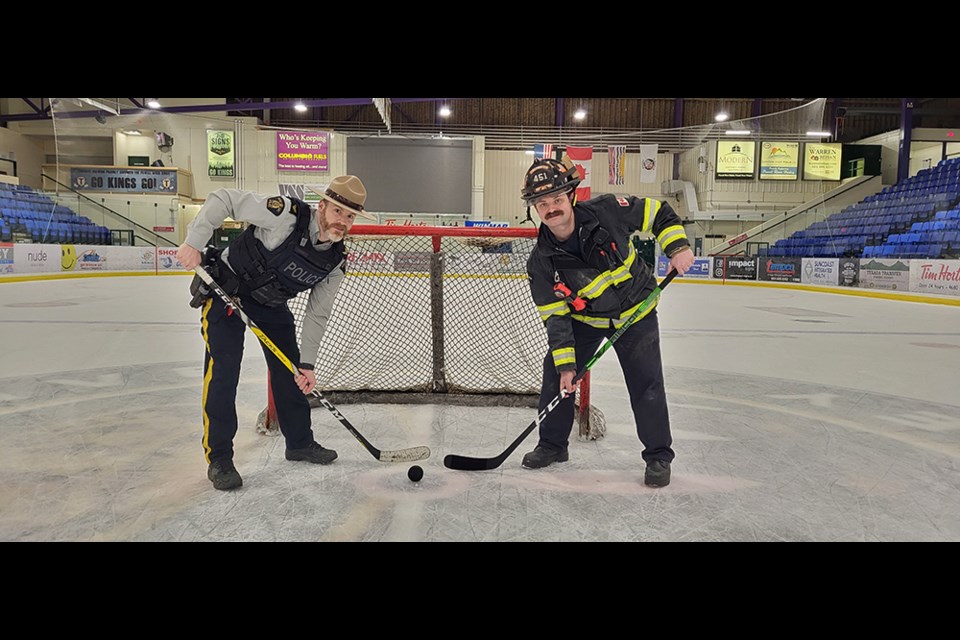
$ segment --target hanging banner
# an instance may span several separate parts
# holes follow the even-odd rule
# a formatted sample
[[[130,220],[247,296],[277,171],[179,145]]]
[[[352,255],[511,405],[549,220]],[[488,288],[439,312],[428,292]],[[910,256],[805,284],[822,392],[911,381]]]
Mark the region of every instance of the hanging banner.
[[[534,144],[534,160],[540,160],[546,158],[554,158],[553,144]]]
[[[591,194],[592,161],[593,155],[593,151],[592,147],[567,147],[566,152],[577,168],[582,181],[576,190],[578,202],[583,202],[590,199]]]
[[[656,143],[651,145],[640,145],[640,165],[641,169],[640,176],[640,182],[649,184],[656,183],[657,177],[657,168],[658,146]]]
[[[139,193],[177,193],[177,169],[156,169],[152,168],[124,169],[108,167],[99,168],[95,167],[72,167],[70,171],[70,184],[74,190],[90,192]]]
[[[234,132],[225,130],[207,130],[208,176],[214,178],[235,178],[235,161]]]
[[[329,133],[317,131],[308,132],[286,131],[277,131],[276,136],[277,171],[313,171],[324,172],[328,171],[329,141]]]
[[[608,146],[608,185],[623,185],[625,175],[626,145]]]

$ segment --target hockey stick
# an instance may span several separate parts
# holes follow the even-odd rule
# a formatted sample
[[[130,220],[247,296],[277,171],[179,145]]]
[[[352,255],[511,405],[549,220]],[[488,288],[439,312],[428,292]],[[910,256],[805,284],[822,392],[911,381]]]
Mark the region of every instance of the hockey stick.
[[[546,417],[559,403],[570,395],[565,391],[561,391],[544,409],[540,411],[536,418],[510,445],[503,453],[491,458],[478,458],[449,454],[443,459],[444,466],[451,469],[471,471],[496,469],[504,462],[533,430],[538,427]],[[600,358],[629,327],[658,299],[661,292],[672,280],[676,275],[677,271],[671,271],[621,327],[610,337],[578,373],[573,380],[574,385],[581,380]]]
[[[387,462],[407,462],[423,460],[430,456],[430,448],[423,446],[397,450],[380,450],[374,446],[315,388],[311,393],[318,399],[377,460]],[[280,360],[293,375],[299,375],[299,371],[287,357],[245,313],[237,300],[233,299],[219,286],[202,266],[197,266],[195,271],[204,282],[229,306],[237,312],[243,321],[266,347]]]

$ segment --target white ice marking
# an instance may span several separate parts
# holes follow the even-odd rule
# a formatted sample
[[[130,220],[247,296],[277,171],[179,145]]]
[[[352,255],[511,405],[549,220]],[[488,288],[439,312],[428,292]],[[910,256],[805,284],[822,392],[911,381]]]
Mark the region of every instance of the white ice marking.
[[[819,393],[817,394],[780,395],[770,395],[769,397],[773,399],[782,399],[786,400],[801,399],[808,399],[810,404],[814,406],[826,408],[833,408],[833,398],[838,397],[836,394],[826,393]]]
[[[885,416],[881,415],[876,418],[913,428],[936,432],[960,430],[960,417],[956,416],[948,416],[934,412],[928,411],[918,411],[913,413],[901,414],[898,416]]]
[[[68,386],[90,388],[115,388],[121,386],[123,379],[119,373],[112,373],[98,376],[94,379],[49,379],[48,382]]]

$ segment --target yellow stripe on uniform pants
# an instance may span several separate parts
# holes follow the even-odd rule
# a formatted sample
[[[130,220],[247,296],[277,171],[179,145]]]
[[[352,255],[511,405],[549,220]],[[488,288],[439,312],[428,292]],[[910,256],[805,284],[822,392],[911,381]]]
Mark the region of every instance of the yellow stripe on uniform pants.
[[[206,411],[209,386],[211,381],[214,362],[211,354],[209,361],[203,380],[202,399],[202,407],[203,427],[204,431],[202,444],[204,448],[206,461],[210,465],[209,455],[211,451],[209,445],[209,417]],[[209,324],[207,316],[214,300],[210,299],[205,304],[202,313],[202,333],[208,355],[210,352],[208,330]]]

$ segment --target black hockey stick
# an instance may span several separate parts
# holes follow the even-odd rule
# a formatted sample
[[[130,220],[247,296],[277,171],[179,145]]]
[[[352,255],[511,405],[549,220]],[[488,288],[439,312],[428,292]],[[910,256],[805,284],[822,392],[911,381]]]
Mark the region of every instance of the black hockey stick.
[[[510,445],[506,450],[497,456],[490,458],[477,458],[450,454],[444,457],[444,466],[451,469],[472,471],[496,469],[509,457],[522,442],[546,417],[563,400],[570,395],[565,391],[561,391],[544,409],[540,411],[536,418]],[[581,380],[600,358],[629,327],[658,299],[661,292],[672,280],[676,275],[677,271],[671,271],[627,320],[602,346],[582,369],[578,372],[573,381],[574,385]]]
[[[380,450],[374,446],[315,388],[311,393],[318,399],[377,460],[387,462],[407,462],[423,460],[429,457],[431,452],[429,448],[424,446],[398,450]],[[194,270],[199,276],[225,303],[236,311],[244,322],[267,348],[280,360],[293,375],[299,375],[299,371],[287,357],[245,313],[237,300],[230,297],[213,279],[201,265]]]

